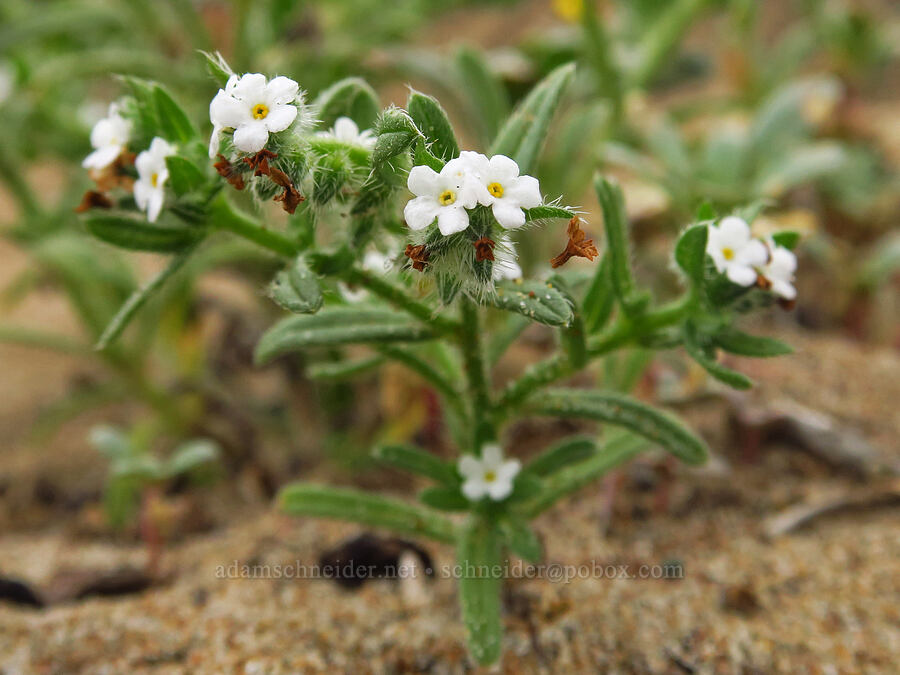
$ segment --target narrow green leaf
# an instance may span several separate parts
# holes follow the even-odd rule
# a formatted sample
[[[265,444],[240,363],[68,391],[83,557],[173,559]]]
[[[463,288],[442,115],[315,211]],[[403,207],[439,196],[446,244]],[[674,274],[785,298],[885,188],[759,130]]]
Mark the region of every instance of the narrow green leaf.
[[[434,155],[446,162],[459,155],[459,147],[446,113],[437,100],[432,97],[417,91],[412,91],[409,96],[407,104],[407,109],[416,126],[424,135],[427,140]]]
[[[218,460],[221,451],[218,444],[208,439],[195,439],[184,443],[176,449],[172,456],[168,458],[163,468],[165,475],[170,478],[178,476],[194,469],[200,465]]]
[[[773,241],[778,245],[790,250],[794,250],[796,247],[800,240],[800,233],[793,231],[782,231],[772,235]]]
[[[739,355],[753,357],[772,357],[790,354],[794,351],[790,345],[772,338],[751,335],[733,328],[725,328],[717,333],[713,339],[716,345],[727,352]]]
[[[426,452],[414,447],[403,445],[382,445],[374,448],[373,455],[376,459],[393,467],[401,470],[430,478],[435,481],[450,486],[455,486],[458,492],[459,479],[454,467],[430,453]]]
[[[525,519],[513,514],[508,514],[499,520],[498,527],[506,546],[516,555],[529,562],[538,563],[543,559],[543,546],[536,533]]]
[[[34,330],[7,324],[0,324],[0,343],[16,344],[70,354],[82,357],[91,355],[91,347],[82,343],[68,336],[49,332]]]
[[[660,445],[683,461],[692,464],[700,464],[708,454],[706,444],[687,429],[681,422],[671,415],[623,394],[590,390],[552,389],[538,393],[528,402],[527,409],[534,414],[567,417],[583,417],[624,427]]]
[[[144,286],[133,292],[106,327],[96,343],[95,349],[99,351],[105,350],[116,341],[138,312],[146,303],[166,282],[171,277],[183,267],[194,250],[193,245],[172,258],[168,265],[154,277]]]
[[[357,523],[372,527],[381,527],[400,534],[415,536],[426,536],[442,542],[452,543],[456,540],[455,527],[450,521],[435,513],[398,500],[348,489],[301,483],[294,483],[283,488],[279,494],[278,502],[282,510],[292,515],[330,518]]]
[[[696,287],[702,288],[704,281],[708,227],[704,225],[695,225],[686,229],[681,235],[676,243],[675,258],[677,263]]]
[[[419,499],[423,504],[441,511],[461,512],[471,510],[472,504],[461,492],[459,487],[433,486],[425,489],[419,494]]]
[[[584,437],[574,437],[556,443],[526,465],[523,471],[543,477],[549,476],[571,464],[583,461],[594,455],[597,450],[597,444],[592,438]]]
[[[195,137],[196,133],[186,114],[174,100],[168,92],[158,85],[153,88],[153,96],[160,125],[161,135],[171,142],[179,144],[187,144]]]
[[[123,212],[94,210],[84,217],[83,222],[87,230],[95,237],[120,248],[132,250],[168,253],[181,251],[197,242],[202,235],[201,231],[190,227],[150,223],[145,218]]]
[[[298,257],[290,264],[288,268],[279,272],[268,287],[268,294],[280,307],[297,314],[311,314],[316,312],[322,307],[324,300],[321,286],[315,274],[311,271],[302,257]]]
[[[491,71],[481,52],[465,45],[456,54],[456,64],[461,76],[474,118],[480,121],[489,139],[494,137],[509,111],[509,99],[501,82]]]
[[[715,359],[714,350],[704,345],[698,332],[691,322],[687,322],[683,330],[684,346],[689,355],[695,360],[712,376],[722,382],[736,389],[748,389],[753,386],[753,382],[750,378],[719,363]]]
[[[554,219],[563,219],[568,220],[577,215],[573,210],[561,207],[549,205],[545,205],[528,209],[524,209],[526,217],[526,222],[540,221]]]
[[[493,525],[479,518],[473,518],[461,532],[457,549],[457,562],[460,567],[459,593],[463,619],[467,630],[469,650],[473,658],[481,665],[490,665],[498,660],[502,650],[501,591],[502,586],[501,569],[501,539]]]
[[[585,326],[573,295],[567,284],[560,274],[555,274],[548,279],[548,284],[560,292],[570,304],[573,313],[571,321],[566,325],[560,328],[560,341],[564,351],[573,369],[580,369],[587,363],[588,353],[586,341]]]
[[[357,343],[409,342],[433,338],[433,332],[421,323],[409,319],[406,315],[386,310],[349,307],[332,307],[313,315],[291,316],[277,323],[264,334],[254,351],[257,364],[264,364],[281,355],[308,348]]]
[[[487,300],[492,304],[500,309],[516,312],[540,323],[553,326],[565,326],[573,321],[574,315],[572,306],[568,299],[557,289],[547,283],[536,281],[506,281],[496,284],[496,293]]]
[[[207,71],[219,87],[224,88],[232,73],[230,68],[222,55],[218,52],[213,53],[205,51],[201,51],[205,61]]]
[[[309,366],[306,373],[310,379],[320,381],[339,381],[349,379],[376,369],[387,360],[381,355],[354,361],[340,361],[332,363],[314,363]]]
[[[182,196],[188,193],[201,188],[205,182],[205,178],[203,173],[200,168],[186,158],[177,155],[173,155],[166,158],[166,162],[169,173],[169,184],[178,196]]]
[[[605,326],[611,316],[615,306],[615,294],[612,287],[610,258],[607,251],[603,256],[595,271],[591,284],[585,294],[582,304],[586,331],[590,334],[595,333]]]
[[[377,141],[373,150],[372,159],[373,164],[376,168],[386,163],[399,154],[407,150],[421,134],[409,114],[405,111],[398,108],[389,108],[382,113],[376,124]]]
[[[426,146],[425,139],[420,137],[415,144],[414,159],[414,164],[428,166],[437,172],[441,171],[445,163],[444,161],[440,159],[430,152]]]
[[[533,498],[542,491],[543,487],[542,480],[535,474],[528,472],[521,472],[514,480],[512,493],[507,499],[508,503],[518,503],[529,500]]]
[[[125,457],[132,453],[132,446],[130,441],[121,429],[107,425],[101,425],[91,428],[89,436],[89,441],[94,448],[108,459],[113,460]]]
[[[340,80],[320,93],[314,104],[317,110],[317,115],[323,128],[331,128],[339,117],[347,117],[351,119],[359,126],[360,130],[371,128],[374,124],[380,111],[380,106],[376,92],[366,81],[358,77],[351,77]]]
[[[575,64],[571,63],[559,67],[546,76],[527,96],[508,119],[500,130],[491,147],[490,155],[501,154],[511,157],[517,162],[522,173],[529,173],[534,169],[540,150],[547,135],[553,116],[559,105],[564,91],[574,78]]]

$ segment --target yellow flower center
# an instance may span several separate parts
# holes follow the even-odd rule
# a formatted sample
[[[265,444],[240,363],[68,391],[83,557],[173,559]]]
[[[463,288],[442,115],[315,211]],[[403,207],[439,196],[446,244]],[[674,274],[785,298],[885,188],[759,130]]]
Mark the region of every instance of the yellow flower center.
[[[456,193],[451,190],[447,189],[440,194],[438,198],[439,203],[443,206],[447,206],[453,204],[456,200]]]
[[[252,109],[252,114],[255,119],[262,119],[266,118],[269,112],[269,107],[262,103],[257,103]]]
[[[158,173],[154,173],[151,175],[150,182],[151,184],[154,188],[158,187],[159,175]]]
[[[493,471],[487,471],[484,475],[484,481],[487,482],[494,482],[496,479],[496,473]]]
[[[488,190],[493,197],[498,198],[502,198],[504,193],[504,189],[502,185],[496,182],[488,184]]]
[[[734,251],[730,248],[727,247],[722,249],[722,254],[725,259],[731,261],[734,257]]]

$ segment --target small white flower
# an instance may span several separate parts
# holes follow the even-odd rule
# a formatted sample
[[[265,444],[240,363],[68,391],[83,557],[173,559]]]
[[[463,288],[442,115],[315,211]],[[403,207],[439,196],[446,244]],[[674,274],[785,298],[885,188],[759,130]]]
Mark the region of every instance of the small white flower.
[[[542,203],[539,183],[536,178],[526,175],[519,176],[519,167],[515,161],[505,155],[495,155],[489,159],[480,153],[465,151],[459,157],[468,167],[471,175],[476,179],[479,203],[485,206],[490,206],[497,222],[506,229],[515,229],[524,225],[526,217],[523,209],[534,208]]]
[[[149,222],[155,222],[162,208],[164,197],[164,186],[169,176],[168,168],[165,161],[166,157],[175,154],[176,148],[160,137],[155,137],[152,141],[149,149],[140,153],[135,160],[135,164],[138,174],[138,179],[134,185],[134,196],[138,208],[146,212]]]
[[[384,274],[391,270],[392,264],[392,259],[388,256],[374,249],[370,249],[364,255],[361,266],[363,270],[376,273]],[[364,299],[368,296],[368,291],[361,287],[353,288],[348,285],[344,282],[338,282],[338,288],[341,295],[347,303],[357,303]]]
[[[519,473],[521,466],[519,460],[510,460],[504,461],[501,448],[496,445],[488,445],[483,448],[481,459],[469,454],[459,458],[458,469],[464,480],[462,487],[462,492],[469,500],[476,501],[488,496],[493,500],[498,501],[503,500],[512,493],[514,477]]]
[[[360,131],[356,123],[351,119],[347,117],[339,117],[336,120],[332,129],[328,131],[324,131],[317,133],[321,137],[333,138],[343,143],[350,145],[354,145],[371,150],[374,146],[376,141],[376,137],[370,129]]]
[[[108,116],[98,121],[91,130],[90,141],[94,151],[83,160],[82,167],[90,169],[101,170],[113,163],[122,153],[126,148],[130,132],[130,123],[120,115],[116,104],[111,104],[108,111]]]
[[[712,257],[718,271],[725,274],[730,281],[741,286],[751,286],[756,282],[757,274],[755,268],[764,265],[768,258],[768,253],[764,244],[757,239],[752,238],[749,225],[742,218],[730,216],[723,219],[718,226],[709,226],[706,252]]]
[[[234,129],[233,142],[236,148],[242,152],[253,153],[263,150],[268,140],[269,133],[277,133],[290,127],[298,116],[299,85],[294,80],[281,76],[268,81],[264,75],[257,73],[251,73],[240,76],[235,74],[230,77],[224,89],[220,89],[210,104],[210,117],[213,127],[209,150],[210,158],[218,153],[220,135],[223,130]]]
[[[770,283],[772,292],[786,300],[795,300],[797,293],[793,284],[794,276],[797,266],[797,260],[795,254],[787,248],[778,245],[770,238],[767,242],[770,254],[768,262],[759,269],[760,274]]]
[[[404,210],[404,217],[411,230],[422,230],[437,219],[440,232],[446,236],[465,230],[469,224],[469,219],[466,209],[475,207],[478,201],[475,187],[466,163],[459,158],[447,162],[439,174],[427,166],[416,166],[411,169],[408,179],[408,188],[416,197],[408,202]]]
[[[523,274],[522,270],[517,261],[517,256],[514,243],[506,237],[500,237],[494,250],[494,254],[495,258],[493,262],[492,273],[492,277],[494,281],[522,279]]]

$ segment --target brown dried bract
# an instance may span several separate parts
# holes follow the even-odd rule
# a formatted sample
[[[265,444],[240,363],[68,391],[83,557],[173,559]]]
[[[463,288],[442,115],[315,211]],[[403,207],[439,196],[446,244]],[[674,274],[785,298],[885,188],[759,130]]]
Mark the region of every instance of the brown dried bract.
[[[756,286],[761,289],[767,291],[771,289],[772,285],[771,281],[763,275],[757,272]]]
[[[573,257],[584,257],[591,261],[600,254],[591,239],[586,239],[586,235],[580,226],[580,218],[576,216],[569,221],[567,232],[569,239],[563,252],[551,260],[551,265],[554,269],[564,264]]]
[[[134,183],[134,178],[127,172],[126,167],[134,164],[136,154],[125,151],[119,155],[113,163],[102,169],[90,169],[89,176],[95,183],[97,187],[97,191],[104,193],[120,188],[126,191],[132,191]]]
[[[213,164],[214,167],[219,174],[222,177],[237,190],[243,190],[245,186],[244,178],[233,164],[226,159],[222,154],[217,154],[219,161]]]
[[[411,260],[413,269],[420,271],[424,271],[426,265],[430,257],[430,253],[424,244],[418,245],[408,244],[405,250],[405,255]]]
[[[266,162],[267,174],[272,182],[284,188],[284,192],[280,195],[276,196],[273,200],[281,202],[284,210],[290,214],[294,213],[298,205],[305,200],[296,188],[286,173],[278,169],[269,167]]]
[[[788,311],[795,309],[796,305],[796,299],[789,300],[784,298],[778,298],[777,303],[781,309]]]
[[[486,260],[494,261],[495,257],[493,251],[495,246],[495,242],[484,235],[483,237],[472,243],[476,251],[476,261],[479,262]]]
[[[113,207],[113,203],[111,199],[101,192],[91,190],[86,191],[80,203],[75,209],[75,213],[82,213],[94,208],[99,208],[108,209]]]
[[[270,175],[272,170],[269,166],[269,160],[277,158],[278,154],[263,148],[252,157],[245,157],[243,161],[253,168],[255,176]]]

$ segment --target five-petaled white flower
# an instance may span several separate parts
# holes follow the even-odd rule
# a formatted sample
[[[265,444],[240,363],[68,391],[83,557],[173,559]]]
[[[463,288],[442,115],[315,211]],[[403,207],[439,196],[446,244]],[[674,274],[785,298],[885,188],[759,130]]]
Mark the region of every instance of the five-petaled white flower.
[[[482,457],[478,458],[472,455],[465,455],[459,459],[458,469],[464,480],[462,487],[463,494],[471,501],[477,501],[488,495],[494,501],[503,500],[511,494],[513,487],[513,480],[520,470],[521,465],[518,460],[504,460],[501,448],[497,445],[485,445],[482,450]]]
[[[479,204],[491,207],[494,217],[501,226],[507,229],[514,229],[523,226],[527,217],[523,209],[538,207],[542,202],[538,179],[531,176],[519,174],[519,167],[515,161],[505,155],[495,155],[489,159],[484,154],[464,150],[460,155],[460,159],[465,163],[477,187]]]
[[[360,131],[357,124],[350,118],[341,116],[337,118],[332,129],[318,133],[319,136],[333,138],[345,144],[354,145],[367,149],[372,149],[376,143],[376,138],[371,129]]]
[[[223,130],[234,129],[233,144],[241,152],[254,153],[263,149],[267,143],[269,134],[283,131],[292,125],[298,114],[297,102],[299,95],[299,85],[294,80],[281,76],[268,81],[264,75],[257,73],[249,73],[242,76],[234,74],[230,77],[224,89],[220,89],[210,104],[210,118],[214,128],[209,147],[210,158],[218,153],[220,135]]]
[[[795,254],[787,248],[778,245],[771,238],[766,241],[769,251],[769,258],[767,263],[759,268],[759,272],[771,285],[772,292],[786,300],[795,300],[797,293],[793,284],[794,276],[797,266],[797,260]]]
[[[149,148],[139,154],[134,162],[138,173],[138,179],[134,185],[134,198],[139,209],[147,212],[147,217],[150,222],[155,222],[162,208],[164,197],[164,186],[168,178],[169,174],[165,159],[176,152],[176,148],[160,137],[154,137]]]
[[[98,121],[94,126],[90,135],[90,141],[94,150],[81,162],[84,168],[99,170],[104,169],[115,161],[126,148],[130,132],[130,123],[120,115],[118,106],[114,103],[109,106],[108,116]]]
[[[718,271],[726,274],[727,278],[734,283],[745,287],[753,285],[757,279],[756,268],[766,264],[769,256],[765,246],[760,240],[752,238],[749,225],[742,219],[736,216],[730,216],[723,219],[717,226],[711,225],[708,229],[707,253],[711,256]]]
[[[408,179],[408,188],[416,196],[407,203],[404,210],[404,217],[411,230],[422,230],[437,219],[440,232],[446,236],[465,230],[469,224],[469,219],[466,209],[475,207],[478,201],[474,183],[471,179],[467,164],[459,157],[447,163],[439,174],[427,166],[416,166],[411,169]]]

